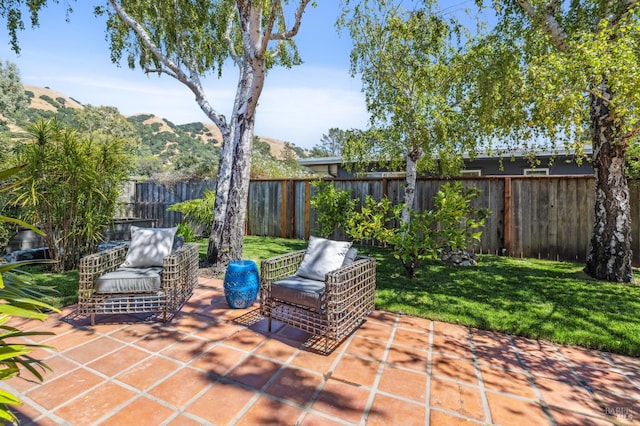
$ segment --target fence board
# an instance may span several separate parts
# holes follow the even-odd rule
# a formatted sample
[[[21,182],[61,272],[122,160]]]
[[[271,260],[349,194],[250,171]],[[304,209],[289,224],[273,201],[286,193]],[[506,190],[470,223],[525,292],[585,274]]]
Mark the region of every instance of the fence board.
[[[485,223],[480,252],[501,254],[506,245],[505,238],[510,231],[511,238],[510,255],[577,261],[582,262],[586,260],[594,218],[594,177],[532,177],[513,176],[505,177],[461,178],[465,187],[477,187],[483,192],[474,203],[475,207],[489,208],[491,212]],[[248,235],[283,236],[304,239],[318,231],[317,216],[309,203],[316,190],[309,179],[291,180],[264,180],[252,181],[249,188],[249,199],[246,230]],[[204,196],[205,190],[215,190],[215,180],[204,180],[196,182],[182,182],[169,186],[147,181],[129,184],[123,197],[121,210],[128,216],[154,220],[157,227],[174,226],[182,221],[182,213],[166,211],[171,204]],[[333,179],[336,187],[348,191],[362,203],[368,194],[379,200],[385,193],[393,203],[402,203],[404,195],[404,180],[400,178],[368,179]],[[447,180],[432,178],[420,178],[416,185],[416,210],[422,211],[433,207],[433,197]],[[640,186],[632,186],[630,190],[631,200],[633,261],[636,266],[640,265]],[[511,198],[504,199],[508,179],[511,183]]]

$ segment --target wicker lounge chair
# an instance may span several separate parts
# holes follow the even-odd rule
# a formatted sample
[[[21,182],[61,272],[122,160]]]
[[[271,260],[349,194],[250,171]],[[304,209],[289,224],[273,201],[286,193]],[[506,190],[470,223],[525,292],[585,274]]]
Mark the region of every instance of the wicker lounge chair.
[[[187,243],[162,259],[159,288],[139,286],[132,289],[125,286],[120,290],[112,288],[107,291],[101,291],[98,279],[108,273],[116,271],[123,263],[127,254],[128,244],[123,244],[107,250],[89,255],[81,259],[79,270],[79,291],[78,314],[91,315],[91,324],[95,325],[95,314],[116,314],[161,313],[163,323],[170,319],[169,314],[175,314],[190,297],[197,283],[198,277],[199,247],[194,243]],[[143,275],[145,270],[141,269]]]
[[[308,283],[311,289],[311,298],[308,289],[303,290],[298,295],[296,289],[288,288],[285,293],[272,284],[294,277],[307,251],[301,250],[261,261],[260,294],[260,306],[261,314],[269,319],[269,333],[273,319],[320,337],[324,337],[324,350],[320,344],[319,350],[325,354],[330,352],[329,347],[330,341],[333,348],[354,330],[359,327],[364,320],[374,310],[376,277],[376,264],[374,259],[358,256],[350,265],[341,267],[326,274],[324,282]]]

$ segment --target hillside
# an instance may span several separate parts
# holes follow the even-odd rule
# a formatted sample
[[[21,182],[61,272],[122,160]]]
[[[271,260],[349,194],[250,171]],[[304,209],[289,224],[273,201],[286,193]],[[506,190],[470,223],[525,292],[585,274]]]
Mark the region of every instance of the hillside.
[[[128,121],[132,122],[138,131],[142,142],[142,151],[157,157],[165,164],[171,164],[177,155],[197,155],[210,144],[216,147],[221,147],[222,136],[219,130],[211,123],[196,122],[176,125],[151,113],[145,114],[138,114],[127,117]],[[37,110],[55,113],[65,108],[85,108],[81,102],[49,88],[25,85],[25,91],[30,99],[30,108]],[[278,160],[285,160],[287,151],[291,152],[287,145],[292,148],[294,157],[304,157],[304,151],[292,145],[270,137],[257,136],[260,141],[268,144],[272,156]],[[14,125],[9,125],[9,129],[15,133],[20,133],[23,129]]]

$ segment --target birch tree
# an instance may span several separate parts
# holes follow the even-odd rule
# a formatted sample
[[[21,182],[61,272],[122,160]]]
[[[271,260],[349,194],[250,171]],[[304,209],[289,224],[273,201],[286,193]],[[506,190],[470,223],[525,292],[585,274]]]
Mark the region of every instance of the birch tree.
[[[468,59],[476,71],[476,95],[473,106],[479,130],[494,140],[520,145],[525,141],[544,141],[555,149],[573,149],[579,157],[585,146],[593,145],[592,162],[595,174],[595,219],[585,271],[594,278],[616,282],[629,282],[633,280],[632,270],[630,198],[626,173],[626,154],[630,147],[637,146],[640,127],[640,45],[640,11],[635,0],[562,2],[553,0],[501,0],[493,2],[498,19],[495,30],[474,48]]]
[[[293,40],[299,30],[303,15],[311,0],[235,0],[194,1],[190,0],[108,0],[105,6],[96,9],[97,13],[107,15],[107,32],[111,45],[111,58],[115,63],[124,58],[131,68],[139,67],[146,73],[155,73],[176,79],[192,92],[203,113],[222,131],[223,143],[216,185],[216,200],[207,256],[208,263],[223,265],[242,256],[244,229],[250,172],[256,109],[264,85],[267,70],[275,65],[292,66],[300,62]],[[227,118],[214,106],[204,90],[202,79],[208,73],[222,74],[224,63],[232,61],[238,73],[237,87],[231,117]],[[32,23],[37,24],[38,11],[46,4],[46,0],[35,2],[24,0],[2,0],[0,14],[7,19],[11,45],[17,50],[16,30],[23,27],[19,7],[24,3],[30,7]]]
[[[405,9],[392,0],[366,0],[361,2],[345,1],[340,25],[348,30],[354,44],[351,55],[352,75],[361,75],[371,127],[365,132],[352,133],[343,151],[343,157],[362,163],[375,159],[382,163],[389,163],[393,168],[404,164],[406,172],[404,193],[405,207],[402,218],[405,223],[409,221],[409,210],[414,207],[414,197],[417,175],[421,172],[432,172],[446,175],[462,167],[463,153],[475,151],[475,141],[463,137],[464,119],[458,106],[460,97],[459,46],[463,40],[464,28],[455,21],[442,15],[435,1],[425,0],[421,8]]]

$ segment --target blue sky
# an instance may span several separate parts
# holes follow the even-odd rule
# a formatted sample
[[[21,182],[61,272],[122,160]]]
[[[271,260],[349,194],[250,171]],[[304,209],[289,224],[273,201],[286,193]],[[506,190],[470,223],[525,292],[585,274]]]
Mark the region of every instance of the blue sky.
[[[151,113],[177,124],[209,120],[197,105],[191,92],[179,82],[167,76],[146,76],[140,69],[130,70],[125,64],[119,66],[111,62],[103,18],[96,18],[92,13],[94,5],[104,3],[93,0],[81,0],[69,2],[65,0],[57,4],[52,3],[41,12],[40,27],[28,28],[19,34],[21,53],[18,57],[10,48],[5,28],[0,28],[0,58],[17,64],[24,84],[52,88],[85,104],[115,106],[124,115]],[[349,71],[349,54],[352,46],[347,34],[338,35],[334,25],[339,12],[339,0],[320,0],[317,7],[307,9],[296,42],[305,64],[289,69],[277,68],[270,71],[259,104],[256,122],[256,134],[291,142],[301,147],[312,148],[332,126],[344,129],[367,127],[368,117],[360,81],[351,77]],[[216,110],[229,117],[235,91],[237,72],[230,68],[220,81],[216,76],[206,77],[204,84],[210,102]],[[446,13],[457,12],[466,7],[473,7],[475,0],[440,0],[442,10]],[[65,3],[70,3],[74,10],[66,22]],[[415,0],[398,0],[411,5]]]
[[[74,10],[66,23],[63,4],[51,4],[42,13],[39,27],[27,29],[19,34],[21,53],[18,57],[9,47],[7,33],[3,27],[0,31],[0,58],[17,64],[23,84],[49,87],[86,104],[115,106],[122,114],[152,113],[178,124],[208,120],[195,102],[192,93],[180,83],[166,76],[146,76],[140,69],[130,70],[124,63],[121,67],[111,62],[103,21],[93,16],[92,9],[95,1],[70,2]],[[256,134],[292,142],[298,146],[309,148],[317,144],[329,128],[364,128],[368,117],[359,80],[351,78],[349,72],[349,55],[351,44],[346,34],[340,37],[335,30],[334,23],[339,12],[337,0],[323,0],[305,13],[300,31],[296,39],[304,64],[290,69],[275,69],[269,72],[260,101],[256,123]],[[236,85],[236,71],[231,69],[220,80],[215,76],[206,77],[205,86],[210,101],[217,110],[229,116]]]

